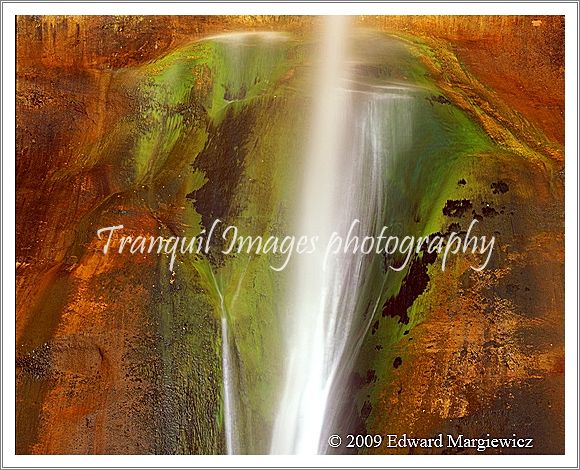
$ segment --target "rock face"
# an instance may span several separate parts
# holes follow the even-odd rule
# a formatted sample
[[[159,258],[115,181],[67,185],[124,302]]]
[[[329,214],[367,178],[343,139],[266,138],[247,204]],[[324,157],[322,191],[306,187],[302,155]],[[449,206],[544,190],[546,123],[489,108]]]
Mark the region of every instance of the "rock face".
[[[399,34],[407,34],[447,42],[464,66],[481,81],[488,86],[509,106],[523,115],[543,131],[548,138],[563,145],[564,127],[564,16],[447,16],[436,16],[401,16],[361,17],[360,24]]]
[[[19,17],[17,21],[16,287],[17,453],[224,453],[219,324],[216,320],[216,305],[199,265],[183,262],[171,273],[164,257],[105,256],[95,230],[114,224],[126,225],[126,235],[144,234],[167,237],[182,232],[194,235],[216,217],[263,232],[283,227],[296,177],[292,157],[300,152],[308,101],[307,92],[309,56],[305,41],[318,25],[312,17]],[[359,17],[357,23],[389,33],[406,43],[438,92],[425,102],[442,120],[466,116],[490,142],[461,159],[449,154],[442,185],[411,191],[417,199],[400,202],[412,216],[433,214],[428,231],[465,230],[473,217],[481,221],[482,231],[498,235],[498,250],[484,273],[471,272],[466,258],[441,273],[439,260],[417,258],[411,265],[421,272],[419,287],[403,283],[386,297],[382,312],[364,342],[352,382],[352,400],[344,404],[344,429],[381,433],[410,433],[425,437],[438,432],[458,432],[473,436],[516,432],[536,438],[535,453],[563,453],[563,165],[563,17],[437,17]],[[276,297],[284,293],[267,273],[267,261],[229,261],[212,252],[210,260],[229,299],[238,302],[237,317],[232,318],[242,397],[239,427],[249,440],[244,452],[267,452],[274,397],[269,381],[280,373]],[[192,42],[219,32],[247,30],[288,31],[293,40],[244,56],[245,75],[219,42]]]

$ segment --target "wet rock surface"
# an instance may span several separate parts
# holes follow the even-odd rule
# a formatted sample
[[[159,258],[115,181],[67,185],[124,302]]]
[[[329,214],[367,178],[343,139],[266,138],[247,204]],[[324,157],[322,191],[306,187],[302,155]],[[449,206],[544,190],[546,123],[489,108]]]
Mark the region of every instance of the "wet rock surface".
[[[16,355],[17,453],[91,454],[224,453],[220,413],[220,360],[216,347],[217,328],[210,300],[191,272],[172,274],[151,260],[104,259],[93,239],[94,230],[114,220],[132,227],[135,233],[168,234],[192,222],[181,218],[181,209],[195,204],[204,223],[216,216],[234,217],[241,209],[234,197],[244,164],[257,154],[244,136],[261,119],[250,106],[207,131],[210,137],[199,147],[181,147],[177,153],[193,157],[200,151],[198,166],[217,184],[193,188],[183,179],[194,172],[189,159],[175,172],[159,168],[160,179],[137,184],[136,173],[128,159],[138,136],[146,136],[152,124],[143,118],[127,136],[114,129],[118,122],[131,123],[142,105],[125,69],[147,65],[196,38],[226,30],[253,29],[286,30],[301,34],[313,27],[309,18],[75,17],[20,17],[17,21],[16,251],[17,261]],[[482,231],[498,234],[498,246],[487,272],[473,273],[466,261],[434,276],[438,261],[418,254],[397,291],[384,300],[379,318],[372,324],[359,369],[350,387],[357,402],[345,404],[344,421],[354,431],[422,434],[445,432],[472,434],[521,432],[535,437],[537,454],[563,452],[563,158],[560,144],[563,140],[563,27],[557,18],[542,18],[538,27],[527,18],[484,19],[393,17],[388,20],[366,17],[356,21],[386,30],[422,32],[423,37],[447,38],[466,69],[502,99],[495,102],[475,86],[471,76],[440,76],[441,70],[453,70],[453,60],[430,71],[441,90],[422,103],[436,111],[449,112],[455,105],[473,117],[486,116],[482,126],[505,150],[475,157],[449,181],[461,192],[447,193],[433,210],[446,218],[439,229],[459,232],[471,215],[482,221]],[[185,105],[172,108],[191,126],[207,127],[200,99],[211,87],[211,69],[192,68],[200,79]],[[524,155],[505,151],[513,148],[502,125],[534,151]],[[245,100],[249,90],[223,88],[219,97],[227,101]],[[511,106],[545,132],[542,138],[508,111]],[[266,171],[249,191],[259,191],[271,176]],[[385,331],[401,335],[402,340],[388,343]],[[263,297],[258,278],[248,285]],[[385,70],[378,68],[364,72],[380,76]],[[264,101],[263,107],[276,110],[274,102]],[[486,112],[473,112],[473,102]],[[97,148],[98,158],[86,149]]]

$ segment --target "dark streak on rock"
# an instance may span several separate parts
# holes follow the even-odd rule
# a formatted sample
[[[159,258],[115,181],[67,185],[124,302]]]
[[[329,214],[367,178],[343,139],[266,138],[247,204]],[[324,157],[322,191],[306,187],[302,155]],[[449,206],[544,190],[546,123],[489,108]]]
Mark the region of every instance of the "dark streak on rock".
[[[432,95],[426,98],[433,107],[434,102],[435,103],[446,105],[449,105],[451,102],[444,95],[440,95],[436,96]]]
[[[194,168],[205,172],[208,182],[199,189],[186,195],[187,198],[193,200],[197,211],[201,214],[203,226],[209,228],[215,219],[226,221],[236,215],[237,209],[234,202],[235,192],[244,170],[245,160],[248,150],[248,139],[255,122],[255,111],[249,106],[236,113],[230,107],[223,120],[218,126],[208,128],[209,134],[204,148],[195,160]],[[216,246],[216,252],[221,251],[221,246]]]
[[[422,256],[415,256],[409,269],[402,283],[399,293],[386,301],[383,307],[382,314],[383,317],[392,317],[399,316],[399,323],[405,324],[409,324],[409,317],[407,313],[408,308],[414,303],[415,299],[425,291],[428,285],[430,278],[427,272],[428,266],[436,260],[437,256],[436,252],[430,253],[423,251]]]
[[[363,419],[367,419],[369,417],[372,410],[372,406],[370,402],[369,401],[365,401],[361,410],[361,416]]]

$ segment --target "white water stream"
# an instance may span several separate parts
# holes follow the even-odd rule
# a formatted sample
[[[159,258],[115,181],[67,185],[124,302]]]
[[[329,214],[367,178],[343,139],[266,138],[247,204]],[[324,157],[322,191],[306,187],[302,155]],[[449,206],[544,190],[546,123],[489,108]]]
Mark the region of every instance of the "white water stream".
[[[375,312],[380,308],[379,299],[381,288],[376,286],[376,279],[384,279],[381,258],[344,252],[326,259],[324,248],[333,231],[345,237],[354,218],[360,221],[352,234],[361,238],[375,235],[385,222],[385,187],[390,169],[410,146],[413,118],[412,95],[405,86],[358,82],[351,77],[356,66],[365,64],[351,62],[347,50],[348,18],[327,15],[313,93],[313,108],[307,152],[304,157],[304,176],[294,233],[318,238],[318,249],[311,255],[294,257],[288,298],[283,302],[286,315],[282,389],[273,426],[270,452],[274,454],[315,454],[328,452],[327,438],[331,434],[340,434],[341,429],[332,429],[339,425],[341,408],[347,392],[347,380]],[[221,321],[224,419],[227,452],[232,455],[241,451],[232,360],[233,341],[228,330],[228,316],[215,277],[213,282],[222,302],[222,317]],[[250,62],[248,44],[256,42],[266,47],[285,36],[272,34],[252,33],[223,35],[212,39],[227,43],[228,79],[232,84],[232,99],[236,98],[247,78],[243,72]],[[260,54],[256,54],[254,65],[261,64]],[[261,54],[275,50],[262,49]]]
[[[235,422],[234,424],[235,411],[233,408],[234,404],[232,376],[231,351],[229,343],[229,334],[227,326],[227,319],[224,315],[221,320],[222,348],[222,365],[223,377],[224,399],[224,425],[226,440],[226,450],[229,455],[236,454],[237,452],[235,437]]]
[[[409,104],[411,97],[404,88],[393,86],[361,86],[348,78],[350,67],[346,50],[348,31],[347,18],[327,16],[322,48],[320,52],[321,62],[316,82],[313,118],[308,152],[305,157],[304,179],[296,233],[319,237],[319,246],[323,248],[334,230],[345,238],[353,219],[361,220],[353,234],[361,237],[375,235],[384,222],[384,197],[385,177],[389,165],[411,144],[412,108]],[[344,253],[324,259],[325,249],[317,249],[313,255],[302,255],[295,259],[292,283],[285,311],[288,316],[287,335],[285,345],[285,375],[278,409],[274,424],[270,451],[274,454],[315,454],[328,452],[327,438],[331,434],[340,434],[341,429],[331,429],[337,422],[347,378],[375,312],[379,309],[379,292],[372,292],[372,281],[382,276],[380,259],[359,254]]]

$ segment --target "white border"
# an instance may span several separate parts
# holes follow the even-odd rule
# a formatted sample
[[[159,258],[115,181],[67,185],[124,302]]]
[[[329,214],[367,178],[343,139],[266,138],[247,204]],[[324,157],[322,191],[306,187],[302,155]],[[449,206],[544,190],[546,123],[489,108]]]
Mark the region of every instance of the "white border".
[[[2,39],[3,65],[3,140],[2,144],[3,250],[2,276],[3,282],[2,314],[3,330],[2,346],[3,356],[3,465],[10,467],[80,467],[88,465],[103,467],[122,466],[145,467],[150,466],[195,467],[237,466],[244,467],[303,466],[358,467],[464,467],[475,466],[498,467],[577,467],[578,345],[577,328],[578,250],[577,244],[578,178],[577,117],[578,96],[577,3],[458,3],[454,2],[422,3],[215,3],[94,3],[44,2],[40,3],[3,3]],[[15,420],[15,343],[14,339],[15,323],[15,268],[14,228],[15,224],[15,100],[15,15],[37,14],[96,15],[116,14],[158,15],[169,13],[173,15],[274,14],[310,15],[333,14],[355,15],[466,14],[566,15],[566,115],[566,184],[565,188],[566,232],[565,336],[566,354],[566,456],[540,456],[520,455],[492,456],[488,455],[466,456],[259,456],[93,456],[89,459],[85,456],[15,456]]]
[[[114,2],[52,2],[38,2],[6,4],[9,14],[32,15],[106,15],[110,14],[121,15],[239,15],[392,15],[549,15],[574,14],[574,5],[564,2],[432,2],[407,3],[403,2],[357,2],[343,3],[323,2],[319,3],[309,2],[188,2],[152,2],[148,3]]]

